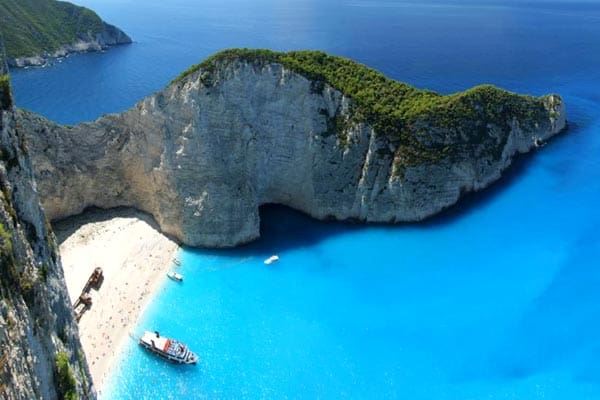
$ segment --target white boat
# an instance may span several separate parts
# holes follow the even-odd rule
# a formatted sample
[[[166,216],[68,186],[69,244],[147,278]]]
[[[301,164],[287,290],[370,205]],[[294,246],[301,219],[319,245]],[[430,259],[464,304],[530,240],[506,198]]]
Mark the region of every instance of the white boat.
[[[169,271],[168,273],[167,271],[167,276],[173,280],[181,282],[183,281],[183,276],[180,274],[174,271]]]
[[[276,255],[273,255],[265,260],[264,259],[264,264],[271,264],[278,261],[279,259],[280,258]]]
[[[196,364],[200,358],[193,352],[183,343],[176,340],[160,336],[159,332],[153,332],[147,331],[140,337],[138,342],[140,346],[157,355],[172,362],[183,364]]]
[[[173,261],[174,264],[178,266],[182,265],[181,264],[180,260],[176,258],[174,258]]]

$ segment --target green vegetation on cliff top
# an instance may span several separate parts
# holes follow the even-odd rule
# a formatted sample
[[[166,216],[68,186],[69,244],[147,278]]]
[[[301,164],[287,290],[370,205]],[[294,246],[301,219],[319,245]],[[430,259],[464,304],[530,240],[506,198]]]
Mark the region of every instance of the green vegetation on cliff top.
[[[3,36],[6,48],[7,56],[12,57],[33,56],[55,51],[63,45],[76,42],[80,35],[89,33],[93,35],[103,31],[103,21],[91,10],[66,2],[51,0],[0,0],[0,32]]]
[[[459,136],[470,136],[469,142],[476,143],[483,135],[487,136],[488,123],[510,130],[510,123],[515,119],[524,124],[539,122],[547,115],[542,98],[514,94],[490,85],[483,85],[461,92],[446,96],[427,90],[421,90],[389,78],[379,72],[346,58],[331,56],[319,51],[294,51],[285,53],[266,50],[233,49],[220,52],[187,70],[172,82],[178,82],[198,70],[202,71],[201,80],[210,87],[213,72],[231,62],[242,61],[258,64],[279,63],[311,80],[315,90],[320,91],[325,83],[337,89],[352,99],[351,122],[368,122],[381,135],[390,139],[403,154],[406,165],[428,159],[438,159],[441,151],[448,151],[446,144],[442,143],[425,145],[416,138],[432,128],[440,128]]]

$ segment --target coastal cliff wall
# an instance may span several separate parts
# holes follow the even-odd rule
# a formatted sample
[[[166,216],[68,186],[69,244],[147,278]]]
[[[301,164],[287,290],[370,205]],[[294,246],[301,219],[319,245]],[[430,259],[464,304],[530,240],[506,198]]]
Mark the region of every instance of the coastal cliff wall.
[[[558,95],[527,99],[485,86],[453,99],[465,112],[443,119],[449,108],[424,109],[402,127],[401,135],[395,136],[374,128],[378,121],[356,117],[358,108],[354,100],[326,82],[314,80],[278,62],[232,58],[196,68],[160,92],[142,101],[126,112],[72,127],[63,127],[21,110],[18,120],[28,136],[38,188],[48,218],[57,219],[76,214],[90,206],[102,207],[131,206],[151,213],[166,232],[193,246],[227,247],[253,240],[259,236],[259,206],[270,202],[290,206],[316,218],[376,222],[420,221],[456,203],[463,193],[482,189],[500,177],[516,153],[525,153],[565,128],[565,107]],[[502,94],[504,103],[492,102],[497,94]],[[444,99],[427,93],[433,100]]]
[[[132,39],[126,34],[118,28],[105,22],[102,22],[103,29],[99,33],[84,32],[77,35],[73,42],[62,44],[56,49],[29,56],[16,56],[7,58],[8,64],[12,67],[42,66],[48,63],[50,60],[66,56],[73,53],[100,51],[104,50],[112,46],[132,43]]]
[[[2,52],[0,47],[0,285],[0,399],[57,399],[75,395],[82,399],[94,399],[95,395],[66,288],[56,240],[41,208],[23,132],[17,126],[6,66],[1,58]]]

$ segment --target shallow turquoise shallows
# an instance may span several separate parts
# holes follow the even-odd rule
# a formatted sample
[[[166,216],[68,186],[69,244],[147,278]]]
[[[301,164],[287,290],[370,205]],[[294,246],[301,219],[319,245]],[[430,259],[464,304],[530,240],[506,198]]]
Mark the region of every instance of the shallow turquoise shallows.
[[[394,78],[447,93],[488,82],[511,90],[538,95],[553,91],[562,94],[568,107],[570,130],[533,155],[521,158],[508,175],[486,192],[468,197],[459,207],[425,224],[370,227],[318,222],[277,205],[262,209],[262,239],[250,245],[229,251],[182,249],[179,271],[186,277],[182,285],[167,279],[136,328],[138,334],[149,328],[184,341],[202,357],[198,366],[171,366],[129,342],[101,394],[101,399],[449,399],[600,399],[600,3],[579,1],[433,1],[296,0],[292,1],[192,0],[82,0],[129,33],[138,43],[99,54],[75,55],[49,68],[12,71],[17,103],[63,123],[72,123],[128,108],[142,97],[160,89],[182,70],[218,50],[230,47],[267,47],[281,50],[315,48],[360,60]],[[268,266],[262,261],[276,253],[281,261]]]

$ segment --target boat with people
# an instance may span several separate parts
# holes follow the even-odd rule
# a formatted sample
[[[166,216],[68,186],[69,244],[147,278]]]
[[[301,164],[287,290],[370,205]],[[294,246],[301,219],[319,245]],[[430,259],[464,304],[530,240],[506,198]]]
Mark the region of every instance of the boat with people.
[[[199,356],[190,350],[185,344],[174,339],[160,336],[159,331],[145,331],[138,341],[139,345],[154,354],[171,362],[182,364],[196,364],[199,360]]]
[[[180,282],[183,282],[183,275],[180,274],[174,271],[169,271],[168,273],[167,271],[167,276],[173,280]]]

